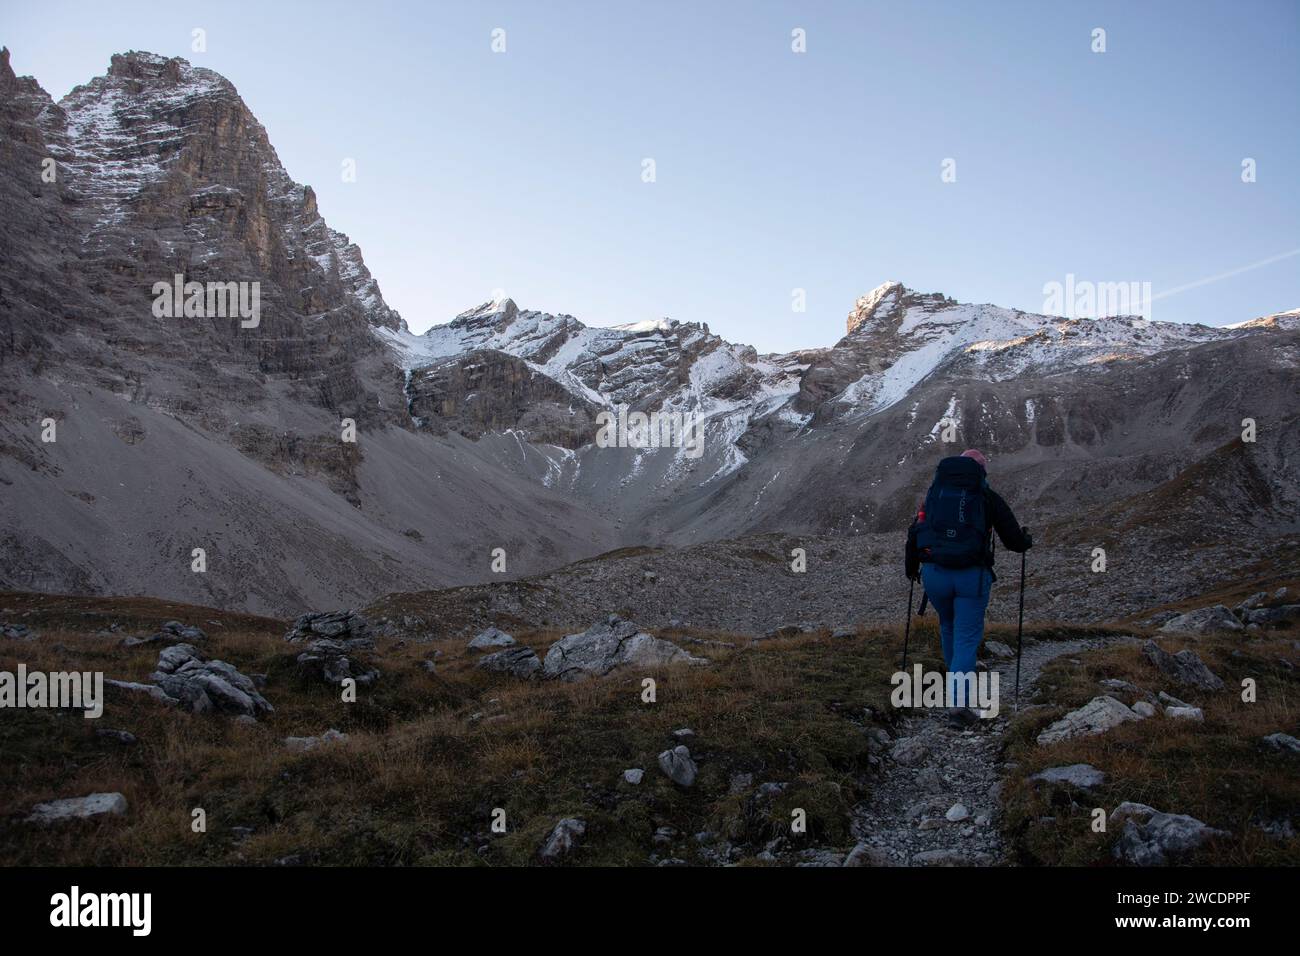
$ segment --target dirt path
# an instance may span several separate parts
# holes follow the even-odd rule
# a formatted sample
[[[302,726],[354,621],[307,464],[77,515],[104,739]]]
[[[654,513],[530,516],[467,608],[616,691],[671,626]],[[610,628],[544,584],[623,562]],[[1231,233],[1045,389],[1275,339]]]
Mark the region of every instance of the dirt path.
[[[1012,712],[1016,663],[1013,658],[989,663],[990,669],[1000,672],[1001,715],[964,730],[948,727],[945,711],[921,712],[902,721],[869,803],[860,808],[853,825],[854,834],[878,865],[995,865],[1007,862],[998,822],[1000,782],[1004,772],[1000,756],[1002,736]],[[1067,641],[1024,642],[1021,666],[1021,706],[1032,698],[1032,689],[1044,665],[1052,659],[1106,646],[1111,640],[1101,638]]]

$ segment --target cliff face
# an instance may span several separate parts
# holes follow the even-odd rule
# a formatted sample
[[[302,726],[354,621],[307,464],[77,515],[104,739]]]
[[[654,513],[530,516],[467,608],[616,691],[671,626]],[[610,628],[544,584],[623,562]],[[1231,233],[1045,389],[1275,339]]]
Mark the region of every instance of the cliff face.
[[[324,222],[310,187],[296,185],[284,171],[264,131],[227,79],[182,60],[141,53],[114,56],[107,74],[73,90],[56,105],[32,78],[15,78],[5,53],[0,68],[0,87],[5,90],[5,152],[0,157],[7,189],[0,196],[0,214],[20,228],[5,230],[6,252],[18,258],[2,276],[8,340],[0,357],[32,356],[42,363],[80,368],[95,384],[133,395],[148,378],[160,383],[159,400],[182,411],[203,404],[216,390],[236,405],[257,400],[260,375],[281,376],[303,400],[340,413],[376,421],[401,422],[399,378],[365,367],[388,364],[370,329],[402,329],[402,318],[387,307],[356,246]],[[258,283],[261,320],[254,328],[235,315],[159,319],[153,312],[155,282],[172,283],[178,274],[188,283]],[[209,409],[208,425],[215,425],[221,414]],[[188,366],[190,374],[173,375],[175,365]]]

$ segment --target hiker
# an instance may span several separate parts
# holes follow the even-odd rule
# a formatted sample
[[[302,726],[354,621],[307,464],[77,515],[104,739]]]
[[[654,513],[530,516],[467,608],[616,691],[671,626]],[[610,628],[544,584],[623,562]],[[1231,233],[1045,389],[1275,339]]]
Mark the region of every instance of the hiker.
[[[984,617],[995,573],[992,533],[995,528],[1006,549],[1025,553],[1032,545],[1032,537],[1020,526],[1006,502],[987,485],[987,458],[975,448],[940,461],[921,509],[908,530],[904,568],[909,579],[923,581],[924,589],[939,616],[942,651],[948,676],[949,702],[957,705],[949,720],[959,727],[973,722],[979,716],[966,705],[966,690],[974,685],[976,654],[983,637]]]

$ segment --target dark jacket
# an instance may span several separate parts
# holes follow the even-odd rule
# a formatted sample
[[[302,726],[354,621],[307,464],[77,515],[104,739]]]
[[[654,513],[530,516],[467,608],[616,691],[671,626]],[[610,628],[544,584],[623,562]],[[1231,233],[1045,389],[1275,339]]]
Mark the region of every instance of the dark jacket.
[[[1007,549],[1017,553],[1026,551],[1032,546],[1032,538],[1025,533],[1007,504],[995,491],[985,488],[986,513],[990,520],[990,528],[985,549],[985,565],[992,571],[994,560],[992,536],[994,529]],[[915,517],[908,531],[905,553],[905,572],[910,579],[920,572],[921,556],[917,547],[917,521]]]

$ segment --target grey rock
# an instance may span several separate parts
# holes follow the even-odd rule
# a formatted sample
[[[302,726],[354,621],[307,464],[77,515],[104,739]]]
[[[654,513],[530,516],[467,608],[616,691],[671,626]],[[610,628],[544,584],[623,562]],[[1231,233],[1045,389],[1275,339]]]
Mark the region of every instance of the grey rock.
[[[1167,707],[1171,706],[1176,707],[1190,707],[1192,705],[1161,690],[1158,695],[1158,700]]]
[[[1138,700],[1132,706],[1132,710],[1142,718],[1152,717],[1156,715],[1156,709],[1154,705],[1147,701],[1143,700]]]
[[[1242,624],[1228,608],[1222,604],[1198,609],[1178,615],[1159,628],[1160,632],[1199,635],[1223,631],[1238,631],[1242,629]]]
[[[623,781],[634,786],[638,785],[642,782],[644,771],[639,768],[625,769],[622,775]]]
[[[928,742],[920,735],[901,738],[895,741],[890,753],[891,758],[897,763],[907,766],[915,765],[925,758],[929,750]]]
[[[1248,625],[1258,625],[1262,626],[1279,624],[1295,620],[1300,620],[1300,604],[1292,604],[1273,607],[1256,609],[1246,612],[1245,619]]]
[[[698,771],[687,747],[683,745],[679,745],[670,750],[666,750],[658,755],[658,763],[661,770],[675,783],[683,787],[689,787],[694,784]]]
[[[19,623],[0,623],[0,636],[9,639],[24,641],[31,641],[37,639],[37,634],[26,625]]]
[[[971,816],[968,810],[962,803],[956,803],[945,813],[945,819],[952,824],[966,820]]]
[[[494,627],[489,627],[474,637],[467,645],[468,649],[481,650],[491,648],[500,648],[515,644],[515,639],[509,634]]]
[[[618,667],[653,668],[676,663],[705,664],[706,659],[695,657],[671,642],[657,638],[640,630],[635,623],[611,615],[607,620],[596,624],[579,634],[568,635],[549,647],[543,665],[543,673],[546,678],[574,681],[604,675]]]
[[[1154,808],[1144,804],[1130,801],[1124,801],[1115,808],[1108,817],[1108,826],[1113,828],[1131,818],[1140,823],[1145,823],[1150,817],[1158,812]]]
[[[298,737],[292,736],[284,738],[284,744],[290,751],[301,752],[313,750],[323,745],[347,740],[347,734],[331,728],[319,736]]]
[[[555,862],[567,856],[575,850],[586,831],[586,822],[579,818],[564,818],[557,822],[539,852],[539,858],[544,862]]]
[[[1247,598],[1238,605],[1234,610],[1239,612],[1243,612],[1263,606],[1269,600],[1269,594],[1265,591],[1259,591]]]
[[[1162,649],[1153,641],[1147,641],[1142,648],[1144,656],[1159,670],[1168,677],[1185,685],[1208,691],[1217,691],[1224,688],[1223,680],[1209,670],[1196,654],[1188,648],[1171,655]]]
[[[992,657],[1003,659],[1008,659],[1015,657],[1015,650],[1003,642],[989,640],[984,642],[984,646]]]
[[[373,648],[373,640],[366,636],[354,637],[329,637],[312,640],[296,659],[298,672],[309,679],[332,685],[339,685],[345,680],[351,679],[361,686],[372,684],[380,678],[380,672],[364,663],[356,653]],[[300,643],[303,638],[287,638],[292,643]]]
[[[127,800],[121,793],[113,792],[95,793],[82,797],[60,799],[35,805],[25,822],[47,825],[70,821],[92,819],[100,817],[124,815],[127,809]]]
[[[1132,817],[1125,820],[1123,832],[1112,851],[1114,858],[1122,862],[1139,866],[1162,866],[1177,860],[1214,837],[1227,836],[1226,832],[1209,827],[1200,821],[1186,815],[1154,812],[1143,823]]]
[[[844,858],[842,866],[847,867],[885,867],[893,865],[885,851],[876,847],[860,841]]]
[[[1300,755],[1300,739],[1284,733],[1278,732],[1263,737],[1262,742],[1268,748],[1277,752],[1292,755]]]
[[[1099,696],[1080,708],[1067,714],[1038,735],[1037,744],[1045,745],[1077,737],[1103,733],[1125,722],[1139,719],[1133,711],[1121,702],[1107,696]]]
[[[831,635],[833,639],[843,639],[856,637],[857,633],[857,628],[850,626],[838,626],[833,630]],[[845,865],[850,865],[846,861]]]
[[[333,611],[329,612],[305,614],[296,619],[293,625],[285,636],[285,640],[291,643],[299,643],[311,641],[321,638],[338,638],[344,640],[368,640],[371,634],[369,621],[362,615],[354,611]]]
[[[672,731],[671,736],[676,740],[680,742],[688,742],[694,740],[696,736],[695,730],[689,728],[682,728]]]
[[[161,687],[151,684],[121,681],[106,678],[104,682],[106,686],[112,687],[134,693],[146,693],[159,702],[171,705],[179,705],[180,701],[166,693]]]
[[[477,664],[477,668],[498,673],[504,673],[522,679],[532,678],[542,670],[542,662],[531,648],[521,645],[515,645],[504,650],[484,656]]]
[[[1064,784],[1085,790],[1100,786],[1105,782],[1105,773],[1086,763],[1075,764],[1048,768],[1032,776],[1031,780],[1040,781],[1052,784]]]
[[[160,672],[169,674],[174,672],[182,665],[192,660],[202,661],[204,657],[193,645],[179,643],[164,649],[160,654],[155,669]]]
[[[1165,711],[1165,716],[1172,719],[1176,719],[1187,720],[1195,722],[1204,722],[1204,715],[1202,709],[1195,707],[1168,707]]]

